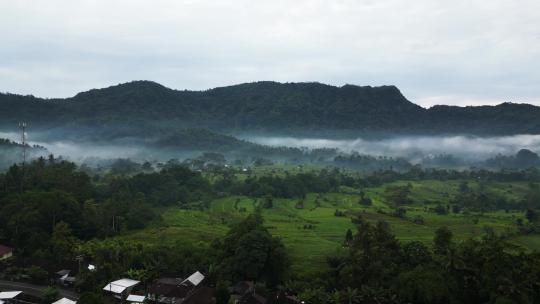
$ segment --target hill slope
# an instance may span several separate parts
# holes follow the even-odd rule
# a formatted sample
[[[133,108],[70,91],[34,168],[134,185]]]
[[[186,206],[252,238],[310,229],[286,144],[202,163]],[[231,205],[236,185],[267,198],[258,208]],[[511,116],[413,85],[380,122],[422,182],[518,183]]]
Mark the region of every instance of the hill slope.
[[[349,132],[378,132],[420,134],[457,133],[499,135],[503,134],[540,133],[540,108],[530,105],[505,103],[497,106],[465,107],[437,106],[430,109],[425,109],[407,100],[395,86],[367,87],[348,85],[338,87],[316,83],[290,83],[260,82],[243,84],[204,91],[176,91],[150,81],[135,81],[102,89],[94,89],[66,99],[45,99],[9,94],[0,94],[0,127],[12,129],[21,119],[30,122],[34,127],[48,129],[72,129],[74,133],[86,131],[90,134],[107,134],[112,137],[132,136],[145,137],[167,134],[186,128],[204,128],[226,132],[251,132],[255,131],[288,134],[300,132],[320,132],[324,131]],[[96,128],[103,132],[96,133]]]

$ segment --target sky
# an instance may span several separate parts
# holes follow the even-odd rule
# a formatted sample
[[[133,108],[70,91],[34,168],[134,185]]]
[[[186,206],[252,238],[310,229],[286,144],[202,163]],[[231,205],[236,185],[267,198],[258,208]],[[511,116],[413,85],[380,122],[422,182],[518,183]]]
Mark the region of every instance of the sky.
[[[293,82],[315,81],[340,86],[345,84],[368,85],[396,85],[409,100],[426,107],[438,104],[467,105],[496,104],[503,102],[522,102],[540,105],[540,1],[536,0],[330,0],[256,0],[146,0],[46,0],[0,0],[0,91],[44,97],[69,97],[79,92],[135,80],[152,80],[171,88],[202,90],[215,87],[262,80]]]

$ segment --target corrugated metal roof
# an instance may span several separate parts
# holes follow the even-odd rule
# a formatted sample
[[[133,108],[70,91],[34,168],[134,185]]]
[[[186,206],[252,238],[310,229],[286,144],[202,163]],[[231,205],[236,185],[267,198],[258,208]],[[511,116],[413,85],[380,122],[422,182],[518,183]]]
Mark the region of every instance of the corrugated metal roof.
[[[184,281],[183,283],[188,282],[189,282],[195,286],[196,286],[201,282],[204,280],[205,276],[201,273],[198,271],[197,271],[194,273],[185,280]]]
[[[23,291],[6,291],[4,292],[0,292],[0,299],[12,299],[18,296]]]
[[[59,300],[51,304],[76,304],[76,301],[73,301],[66,298],[63,298]]]
[[[103,289],[103,290],[108,291],[114,293],[121,293],[126,289],[130,287],[134,286],[140,283],[140,281],[129,279],[124,278],[110,283],[106,285]]]
[[[130,302],[135,302],[140,303],[144,302],[145,298],[146,298],[145,296],[135,295],[129,295],[126,300]]]

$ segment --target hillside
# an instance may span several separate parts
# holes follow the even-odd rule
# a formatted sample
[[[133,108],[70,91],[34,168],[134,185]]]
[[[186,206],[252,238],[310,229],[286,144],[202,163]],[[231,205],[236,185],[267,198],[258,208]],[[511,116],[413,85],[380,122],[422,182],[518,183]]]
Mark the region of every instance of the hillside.
[[[466,107],[440,106],[425,109],[407,100],[395,86],[376,87],[347,85],[338,87],[316,83],[289,83],[263,82],[249,83],[200,91],[183,91],[173,90],[151,81],[135,81],[102,89],[94,89],[66,99],[47,99],[9,94],[0,94],[0,127],[10,129],[22,120],[30,122],[34,128],[51,129],[70,129],[77,137],[81,132],[99,136],[106,134],[111,137],[152,137],[165,134],[174,134],[176,130],[191,128],[204,128],[222,132],[268,132],[284,134],[301,133],[341,132],[421,134],[462,133],[481,135],[494,135],[528,133],[540,133],[540,108],[531,105],[506,103],[496,106]]]
[[[8,139],[0,138],[0,170],[3,170],[15,163],[21,162],[23,157],[23,145],[9,140]],[[47,156],[48,152],[44,147],[36,145],[31,146],[27,146],[27,151],[26,149],[28,159],[29,159],[41,156]]]

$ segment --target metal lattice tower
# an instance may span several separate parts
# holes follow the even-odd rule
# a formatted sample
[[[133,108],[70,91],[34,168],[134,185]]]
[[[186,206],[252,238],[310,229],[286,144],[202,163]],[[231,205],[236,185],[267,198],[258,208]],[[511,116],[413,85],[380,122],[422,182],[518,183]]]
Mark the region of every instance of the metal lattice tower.
[[[19,126],[21,130],[21,143],[23,147],[23,166],[24,166],[26,162],[27,151],[27,135],[26,131],[27,123],[25,122],[21,122],[20,121]]]

